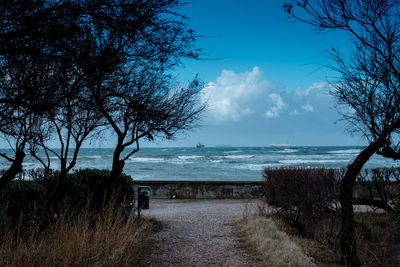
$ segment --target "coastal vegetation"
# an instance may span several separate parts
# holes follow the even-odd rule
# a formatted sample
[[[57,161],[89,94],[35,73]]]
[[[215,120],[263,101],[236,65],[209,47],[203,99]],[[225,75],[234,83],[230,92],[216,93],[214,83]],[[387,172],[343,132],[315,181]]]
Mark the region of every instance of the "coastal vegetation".
[[[252,251],[255,258],[259,260],[262,266],[312,266],[311,258],[307,257],[300,246],[286,233],[278,227],[273,219],[266,216],[258,215],[251,215],[253,216],[248,216],[234,222],[235,232],[239,237],[243,246]]]
[[[58,181],[51,194],[51,198],[58,198],[67,175],[75,167],[81,145],[90,138],[111,135],[110,139],[116,141],[107,187],[109,194],[123,170],[125,161],[139,150],[140,139],[152,140],[156,137],[171,139],[178,133],[195,127],[205,106],[197,99],[202,85],[196,78],[187,85],[179,85],[169,73],[186,58],[195,59],[199,58],[199,50],[194,48],[195,33],[186,25],[186,18],[176,11],[184,4],[180,1],[89,1],[18,1],[10,5],[3,2],[0,6],[0,67],[0,134],[7,140],[14,152],[14,156],[0,154],[4,158],[10,162],[10,167],[0,176],[0,191],[21,172],[25,156],[28,152],[40,162],[45,170],[49,171],[54,160],[59,161],[60,169]],[[40,158],[38,151],[44,150],[45,158]],[[59,145],[60,150],[51,149]],[[102,133],[107,129],[107,135]]]
[[[338,0],[294,0],[285,2],[283,6],[290,18],[309,24],[315,29],[322,32],[331,31],[340,31],[345,33],[353,47],[344,52],[336,48],[327,49],[328,55],[333,61],[331,68],[337,72],[340,78],[331,82],[332,89],[331,93],[336,98],[338,110],[348,124],[350,131],[362,135],[368,144],[348,166],[340,182],[339,198],[341,209],[341,220],[340,245],[347,265],[358,266],[360,262],[357,253],[356,223],[353,207],[353,198],[357,177],[363,167],[374,154],[378,154],[384,157],[396,160],[400,159],[399,133],[400,127],[400,103],[399,84],[400,78],[399,65],[400,57],[398,47],[400,42],[399,27],[400,17],[398,2],[389,0],[358,0],[354,1]]]
[[[93,266],[97,265],[118,266],[129,266],[141,260],[139,252],[142,248],[141,242],[145,239],[148,232],[152,230],[155,224],[148,220],[139,220],[135,214],[133,184],[132,177],[123,174],[116,180],[115,189],[111,194],[106,194],[107,180],[110,174],[110,170],[83,169],[67,175],[63,189],[59,198],[61,202],[54,203],[51,194],[58,179],[59,171],[54,171],[34,170],[24,174],[31,179],[27,180],[22,177],[9,183],[0,195],[0,253],[1,257],[0,266]]]
[[[112,0],[89,1],[68,0],[0,1],[0,137],[8,143],[13,154],[0,153],[0,157],[9,162],[9,167],[0,172],[0,264],[9,266],[36,265],[66,266],[105,265],[117,266],[134,264],[143,234],[152,224],[135,218],[133,183],[132,178],[124,174],[125,162],[140,150],[141,140],[172,139],[178,134],[196,128],[206,106],[199,98],[203,83],[196,77],[184,85],[174,79],[174,69],[187,59],[199,59],[201,51],[194,46],[197,34],[187,26],[187,18],[178,12],[185,3],[179,0]],[[333,263],[352,266],[385,264],[398,230],[400,211],[400,170],[395,168],[363,170],[370,158],[376,154],[395,160],[400,160],[400,69],[399,45],[400,41],[400,13],[398,1],[391,0],[288,0],[283,6],[290,18],[306,23],[320,31],[338,30],[346,33],[354,47],[344,53],[333,47],[327,54],[333,61],[332,67],[341,77],[331,83],[332,93],[336,100],[338,109],[352,132],[364,137],[367,144],[345,170],[296,168],[264,169],[266,203],[275,209],[275,214],[261,213],[238,222],[239,233],[247,244],[254,247],[265,262],[277,265],[309,265],[316,261],[326,263],[319,251],[326,248]],[[108,170],[87,169],[75,170],[83,144],[97,138],[108,139],[113,146],[112,159]],[[36,159],[44,168],[28,172],[22,172],[27,153]],[[291,255],[289,262],[281,261],[288,250]],[[299,239],[295,243],[289,240],[290,234]],[[55,164],[61,167],[57,170],[52,169]]]
[[[123,173],[124,162],[138,151],[142,139],[152,140],[156,137],[170,139],[180,132],[189,130],[196,126],[205,107],[198,99],[202,84],[196,77],[186,85],[177,83],[171,73],[184,59],[198,59],[201,50],[194,48],[195,34],[187,25],[187,19],[177,11],[184,3],[178,0],[149,1],[145,0],[95,1],[51,0],[21,1],[1,1],[0,6],[0,136],[10,147],[12,154],[0,153],[10,164],[0,175],[1,266],[99,266],[127,266],[132,264],[132,258],[143,231],[149,226],[144,220],[136,221],[132,178]],[[110,170],[74,170],[80,150],[84,142],[106,137],[115,145]],[[23,166],[27,153],[41,163],[42,169],[24,173]],[[55,164],[60,166],[58,170],[53,170]]]
[[[59,213],[56,221],[44,229],[40,227],[40,221],[34,215],[29,225],[23,223],[21,218],[15,226],[7,227],[2,224],[0,251],[0,266],[133,266],[141,260],[140,255],[141,243],[153,226],[151,222],[142,220],[138,221],[132,211],[127,215],[113,199],[94,214],[88,206],[82,210],[71,211],[67,206]],[[38,214],[39,210],[35,210],[32,215]],[[71,216],[74,211],[75,215]]]
[[[304,253],[315,260],[317,265],[343,265],[347,262],[341,258],[340,241],[341,226],[340,189],[340,183],[345,170],[302,168],[272,168],[264,170],[264,174],[266,194],[266,203],[271,208],[267,209],[260,209],[259,216],[273,219],[280,227],[279,229],[288,233],[293,240],[302,247]],[[363,266],[390,266],[390,255],[399,236],[398,202],[400,198],[399,190],[400,182],[400,168],[384,168],[377,169],[365,170],[358,175],[355,184],[355,189],[353,195],[353,202],[356,208],[355,217],[358,258]]]

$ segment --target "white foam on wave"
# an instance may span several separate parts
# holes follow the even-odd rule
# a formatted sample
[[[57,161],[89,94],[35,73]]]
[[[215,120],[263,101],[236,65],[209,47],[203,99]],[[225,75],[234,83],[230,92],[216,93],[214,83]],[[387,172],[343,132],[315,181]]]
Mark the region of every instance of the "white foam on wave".
[[[283,149],[285,150],[275,151],[277,153],[294,153],[299,151],[296,149]]]
[[[136,162],[140,162],[147,163],[145,162],[153,163],[160,162],[164,162],[164,159],[163,158],[159,158],[143,157],[133,157],[129,159],[131,161]]]
[[[96,159],[100,159],[104,157],[100,155],[84,155],[77,158],[83,158]]]
[[[40,163],[24,162],[22,164],[24,170],[30,170],[39,168],[43,168],[43,164],[42,166]],[[55,166],[51,166],[55,169],[58,169],[57,167],[55,168],[53,167]],[[5,167],[8,168],[8,167],[9,166]]]
[[[26,162],[23,162],[22,165],[25,166],[31,166],[38,165],[38,164]]]
[[[245,159],[252,158],[255,156],[253,155],[226,155],[228,156],[223,156],[223,158],[230,159]]]
[[[215,163],[219,163],[223,161],[222,159],[217,159],[219,160],[210,160],[210,162]]]
[[[184,160],[188,160],[202,158],[205,156],[192,155],[189,155],[187,156],[178,156],[179,159]]]
[[[273,163],[264,163],[262,164],[246,164],[242,165],[234,166],[234,168],[239,169],[246,170],[257,171],[261,171],[265,168],[272,167],[276,167],[281,166],[281,164]]]
[[[292,159],[290,160],[279,160],[279,163],[284,164],[316,164],[335,163],[346,163],[349,161],[345,160],[341,160],[327,159],[320,160],[310,159]]]
[[[234,154],[242,152],[242,150],[234,150],[232,151],[225,151],[222,153],[227,154]]]
[[[333,154],[357,154],[361,152],[361,150],[357,149],[349,149],[347,150],[339,150],[329,151],[326,153]]]

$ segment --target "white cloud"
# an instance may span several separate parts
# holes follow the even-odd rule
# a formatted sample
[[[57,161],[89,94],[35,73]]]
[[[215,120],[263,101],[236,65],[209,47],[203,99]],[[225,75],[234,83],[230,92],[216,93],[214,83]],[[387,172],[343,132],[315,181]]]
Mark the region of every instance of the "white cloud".
[[[308,88],[304,89],[299,87],[295,89],[289,97],[288,103],[289,102],[292,108],[291,115],[303,115],[307,113],[319,113],[331,108],[333,104],[333,97],[328,93],[331,87],[328,83],[324,82],[312,83]]]
[[[206,100],[209,106],[209,113],[213,119],[217,121],[236,120],[252,115],[256,112],[255,108],[259,107],[268,97],[268,91],[277,86],[270,83],[264,79],[262,71],[258,67],[254,67],[250,72],[239,73],[229,70],[223,70],[221,74],[215,82],[210,82],[203,88],[201,96],[204,102]]]
[[[288,114],[293,115],[300,115],[300,112],[296,109],[292,111]]]
[[[313,106],[308,103],[306,104],[301,107],[304,111],[309,112],[314,112],[314,110]]]
[[[330,85],[324,82],[315,83],[304,89],[299,87],[292,91],[284,90],[284,85],[270,82],[265,79],[262,71],[258,67],[254,67],[251,71],[240,73],[235,72],[231,70],[223,70],[218,78],[214,81],[207,83],[203,89],[201,95],[202,100],[208,102],[209,109],[207,121],[212,122],[224,122],[245,120],[258,120],[260,123],[262,118],[267,119],[280,118],[284,120],[290,117],[297,116],[301,122],[302,118],[308,119],[332,112],[333,98],[329,93]]]
[[[212,139],[209,144],[229,144],[248,145],[252,143],[264,145],[270,143],[290,143],[294,145],[299,145],[303,144],[310,145],[329,144],[335,135],[339,136],[343,135],[343,128],[336,123],[341,117],[334,108],[334,98],[329,93],[330,87],[329,83],[319,82],[303,88],[287,88],[281,83],[276,83],[266,79],[266,75],[257,66],[248,71],[240,73],[225,69],[216,80],[208,83],[202,91],[201,96],[203,100],[207,100],[210,108],[203,119],[205,131],[197,135],[196,140],[206,140],[208,136]]]
[[[331,87],[328,83],[324,82],[316,82],[307,88],[303,90],[301,87],[297,87],[294,92],[294,95],[300,97],[306,97],[308,96],[319,92],[320,93],[322,92],[328,94]]]
[[[269,98],[274,102],[274,106],[269,109],[265,114],[266,117],[269,118],[277,118],[282,110],[284,109],[286,105],[285,104],[282,98],[279,94],[273,93],[269,95]]]

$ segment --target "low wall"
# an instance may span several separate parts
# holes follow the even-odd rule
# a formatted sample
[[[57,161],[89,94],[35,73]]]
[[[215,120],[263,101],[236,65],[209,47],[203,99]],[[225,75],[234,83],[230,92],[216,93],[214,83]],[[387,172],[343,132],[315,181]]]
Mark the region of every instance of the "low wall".
[[[135,181],[135,189],[137,193],[137,186],[150,186],[151,190],[151,198],[158,198],[163,199],[167,198],[188,199],[218,199],[227,198],[236,199],[259,198],[263,196],[264,190],[262,185],[263,181],[187,181]]]

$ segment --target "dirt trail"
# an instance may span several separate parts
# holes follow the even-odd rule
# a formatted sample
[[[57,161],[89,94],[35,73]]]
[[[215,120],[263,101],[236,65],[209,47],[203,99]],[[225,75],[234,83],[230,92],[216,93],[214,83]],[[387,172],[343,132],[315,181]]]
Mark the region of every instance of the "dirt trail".
[[[156,243],[151,256],[146,265],[151,266],[257,266],[256,262],[240,247],[232,232],[232,226],[228,223],[249,213],[255,212],[257,204],[255,200],[197,200],[193,201],[181,200],[156,200],[152,199],[150,203],[150,210],[142,210],[142,216],[150,218],[154,218],[162,223],[162,229],[155,237]]]

